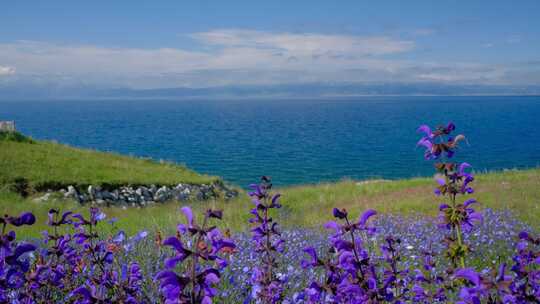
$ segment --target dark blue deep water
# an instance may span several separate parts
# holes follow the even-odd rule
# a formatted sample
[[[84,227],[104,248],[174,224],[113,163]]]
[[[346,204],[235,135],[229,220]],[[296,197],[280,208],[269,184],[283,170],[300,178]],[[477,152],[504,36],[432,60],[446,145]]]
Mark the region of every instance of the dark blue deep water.
[[[221,176],[227,181],[244,186],[264,174],[272,176],[276,184],[284,185],[338,180],[347,177],[358,179],[377,178],[391,179],[429,175],[433,173],[431,165],[422,160],[422,150],[414,148],[419,136],[415,131],[421,123],[440,124],[452,120],[458,126],[457,133],[465,133],[470,144],[461,147],[458,160],[468,160],[478,171],[508,168],[527,168],[540,166],[540,97],[506,97],[371,97],[343,100],[300,100],[182,101],[160,100],[90,101],[56,101],[0,102],[0,120],[16,120],[19,131],[38,139],[50,139],[76,146],[175,161],[201,172]]]

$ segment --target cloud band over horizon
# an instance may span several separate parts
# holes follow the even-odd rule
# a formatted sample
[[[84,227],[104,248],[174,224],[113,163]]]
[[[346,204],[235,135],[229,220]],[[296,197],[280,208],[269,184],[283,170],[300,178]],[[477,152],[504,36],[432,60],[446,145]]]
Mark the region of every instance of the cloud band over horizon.
[[[494,84],[540,84],[540,65],[533,65],[509,63],[448,62],[422,58],[414,53],[426,47],[412,37],[402,38],[389,35],[358,35],[276,32],[241,29],[217,29],[181,35],[191,41],[190,47],[162,48],[107,47],[94,45],[64,44],[23,40],[0,44],[0,83],[4,86],[35,83],[59,86],[88,86],[108,88],[123,87],[138,89],[176,87],[206,87],[236,85],[267,85],[324,82],[422,82]],[[420,36],[433,35],[433,31],[423,30]]]

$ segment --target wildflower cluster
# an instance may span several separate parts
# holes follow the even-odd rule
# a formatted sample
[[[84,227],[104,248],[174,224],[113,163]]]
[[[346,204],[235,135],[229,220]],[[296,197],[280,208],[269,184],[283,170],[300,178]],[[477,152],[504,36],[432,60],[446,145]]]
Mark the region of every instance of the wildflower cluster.
[[[225,238],[217,228],[209,225],[209,219],[222,219],[222,211],[208,209],[204,216],[203,224],[198,227],[190,207],[183,207],[182,210],[188,223],[177,225],[177,235],[166,238],[163,244],[173,249],[174,255],[165,260],[166,269],[159,272],[155,278],[160,281],[160,288],[166,303],[211,303],[217,292],[215,286],[220,280],[220,273],[228,264],[225,255],[236,247],[230,239]]]
[[[37,250],[36,246],[30,243],[16,241],[16,234],[14,230],[6,231],[10,226],[17,227],[25,225],[33,225],[35,221],[34,215],[30,213],[23,213],[17,217],[6,215],[0,219],[0,223],[2,227],[0,238],[0,303],[4,303],[22,301],[28,301],[28,296],[24,293],[17,292],[22,289],[31,290],[30,283],[25,274],[30,271],[31,266],[28,260],[28,254]]]
[[[4,215],[0,220],[0,303],[205,303],[363,303],[444,303],[475,304],[540,303],[540,238],[514,219],[508,212],[483,211],[484,217],[471,207],[477,202],[468,196],[474,192],[471,183],[475,180],[468,163],[457,164],[450,161],[455,155],[459,142],[466,139],[463,135],[451,136],[457,127],[451,123],[433,130],[425,124],[418,129],[424,135],[418,144],[426,148],[424,158],[435,162],[437,186],[434,194],[447,200],[439,206],[440,213],[436,224],[428,218],[411,220],[393,215],[376,216],[376,211],[368,209],[355,218],[346,209],[334,208],[332,212],[333,219],[324,225],[329,234],[310,229],[280,230],[272,215],[281,206],[280,195],[271,193],[272,183],[268,177],[263,177],[260,183],[252,185],[250,195],[255,206],[250,213],[251,235],[222,233],[212,222],[222,218],[222,211],[209,209],[204,212],[202,221],[197,221],[190,207],[180,208],[187,221],[176,226],[176,234],[163,240],[159,231],[154,242],[147,240],[148,232],[142,231],[131,237],[116,229],[114,218],[109,221],[112,232],[104,233],[105,214],[96,208],[90,208],[88,215],[51,209],[48,213],[48,230],[43,233],[43,239],[30,242],[18,241],[14,229],[37,222],[34,215],[26,212],[16,216]]]
[[[91,208],[89,218],[85,218],[82,214],[75,214],[68,212],[61,214],[58,210],[50,209],[47,224],[53,229],[44,233],[43,245],[39,248],[33,244],[25,243],[16,244],[14,231],[6,232],[7,225],[19,226],[35,224],[35,217],[30,213],[24,213],[18,217],[5,216],[2,220],[3,227],[2,238],[1,274],[3,274],[0,302],[27,303],[69,302],[78,303],[143,303],[143,295],[140,288],[143,276],[137,263],[133,262],[123,265],[115,264],[115,255],[121,248],[123,240],[117,237],[109,240],[104,240],[99,237],[97,226],[106,216],[96,208]]]
[[[276,272],[278,264],[276,255],[284,250],[284,241],[279,230],[278,223],[273,220],[270,215],[270,210],[282,207],[279,202],[280,194],[271,194],[270,192],[272,185],[270,178],[263,176],[260,184],[252,184],[250,187],[254,190],[249,193],[255,206],[251,211],[252,218],[248,221],[256,227],[251,229],[254,251],[260,255],[261,266],[254,268],[251,280],[253,284],[252,296],[257,302],[266,303],[278,303],[282,302],[284,278],[278,277]]]
[[[126,265],[114,265],[114,255],[118,252],[123,241],[123,233],[120,233],[117,237],[107,240],[100,238],[97,227],[100,222],[105,219],[105,214],[96,208],[92,207],[88,219],[81,214],[74,214],[71,216],[73,225],[76,231],[73,235],[74,245],[78,250],[75,270],[79,272],[78,274],[79,286],[71,292],[70,297],[76,298],[78,303],[116,303],[120,302],[127,303],[140,303],[142,296],[140,286],[142,279],[142,275],[138,263],[132,262]]]
[[[457,296],[461,303],[480,303],[484,300],[488,303],[523,303],[540,302],[539,269],[540,262],[538,248],[540,240],[534,238],[524,231],[519,234],[520,241],[517,245],[517,254],[513,257],[514,265],[511,269],[514,273],[514,277],[507,274],[507,264],[503,262],[488,274],[481,274],[471,267],[466,267],[465,258],[471,250],[463,240],[465,234],[471,232],[475,224],[483,220],[482,214],[476,211],[471,206],[477,202],[473,197],[458,203],[457,197],[475,193],[470,183],[474,181],[474,175],[466,171],[472,166],[466,162],[459,164],[449,161],[454,155],[459,142],[466,139],[464,135],[450,136],[456,127],[452,122],[445,127],[441,126],[434,131],[427,125],[420,126],[418,131],[425,134],[417,144],[426,147],[424,155],[426,159],[437,160],[435,167],[439,174],[435,176],[439,186],[434,191],[437,196],[445,196],[449,198],[449,203],[440,204],[439,225],[452,233],[445,238],[447,246],[446,256],[450,259],[451,265],[446,271],[454,281],[446,285],[447,291],[459,290]],[[447,161],[440,161],[443,157],[445,152]],[[439,284],[446,278],[439,278]]]
[[[465,259],[471,250],[465,243],[464,239],[482,219],[482,215],[470,206],[477,201],[470,198],[462,202],[457,201],[457,196],[464,196],[475,192],[470,184],[474,179],[473,174],[466,171],[471,167],[468,163],[457,164],[449,161],[454,155],[459,142],[466,139],[464,135],[450,136],[456,127],[452,122],[445,127],[438,127],[433,133],[430,127],[423,125],[418,130],[424,134],[418,144],[427,148],[424,155],[427,160],[438,160],[435,166],[439,173],[436,178],[439,185],[435,190],[436,195],[449,197],[449,203],[440,204],[439,227],[450,233],[445,236],[446,256],[450,262],[446,268],[437,265],[436,258],[439,254],[430,247],[422,252],[422,262],[419,268],[405,267],[400,238],[389,235],[384,236],[378,251],[373,247],[368,252],[370,235],[375,232],[375,228],[367,225],[367,220],[377,212],[368,209],[356,222],[350,222],[347,210],[334,208],[332,215],[342,223],[331,221],[324,226],[334,231],[330,238],[331,245],[326,258],[322,258],[315,248],[309,247],[303,249],[309,258],[301,262],[302,268],[317,268],[322,270],[322,277],[310,283],[299,299],[308,303],[408,303],[412,302],[427,303],[540,303],[539,283],[540,275],[540,255],[538,248],[540,241],[525,232],[520,233],[520,241],[517,246],[517,253],[513,259],[514,265],[511,269],[513,276],[507,273],[507,264],[502,262],[493,270],[480,272],[471,267],[466,267]],[[444,157],[448,161],[440,161]]]
[[[381,282],[375,269],[367,249],[365,240],[360,235],[366,236],[374,232],[374,227],[368,226],[367,222],[370,217],[377,213],[373,210],[368,210],[355,222],[351,222],[347,210],[334,208],[332,215],[343,223],[332,221],[327,223],[325,227],[333,230],[329,252],[330,257],[326,259],[320,258],[314,247],[308,247],[303,250],[309,255],[310,260],[302,260],[302,268],[317,267],[322,268],[325,274],[322,282],[313,281],[306,290],[307,301],[311,303],[330,302],[334,303],[365,302],[386,297],[385,293],[389,284],[395,281],[391,274]]]

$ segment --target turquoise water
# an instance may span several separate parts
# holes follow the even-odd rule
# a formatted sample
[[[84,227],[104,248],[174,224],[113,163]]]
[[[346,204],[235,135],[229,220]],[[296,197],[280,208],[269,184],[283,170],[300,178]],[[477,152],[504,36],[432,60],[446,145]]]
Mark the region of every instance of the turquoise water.
[[[189,101],[154,100],[0,102],[0,120],[16,120],[19,131],[38,139],[51,139],[76,146],[180,162],[200,172],[222,176],[225,180],[243,186],[258,179],[260,175],[271,175],[276,184],[285,185],[338,180],[347,177],[358,179],[377,178],[392,179],[432,175],[432,166],[422,160],[422,150],[414,148],[419,136],[415,131],[421,123],[440,124],[451,120],[457,124],[457,132],[466,134],[470,144],[462,147],[458,154],[458,160],[467,160],[478,170],[536,167],[540,165],[540,97],[506,97],[371,97],[342,100],[293,100]]]

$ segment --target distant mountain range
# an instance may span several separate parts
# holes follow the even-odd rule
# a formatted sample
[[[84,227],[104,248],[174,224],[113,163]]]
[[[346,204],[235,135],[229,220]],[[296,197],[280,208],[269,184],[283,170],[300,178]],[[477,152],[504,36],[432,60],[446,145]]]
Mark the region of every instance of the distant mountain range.
[[[123,98],[146,99],[201,99],[206,98],[210,99],[217,98],[329,98],[363,96],[378,96],[401,95],[405,96],[424,95],[441,95],[448,96],[471,95],[540,95],[540,86],[522,85],[474,85],[427,83],[366,83],[362,84],[352,83],[344,84],[310,83],[308,84],[270,85],[233,86],[198,88],[183,88],[137,89],[122,88],[112,89],[100,89],[85,87],[73,87],[69,88],[49,86],[7,87],[0,87],[0,100],[27,99],[116,99]]]

